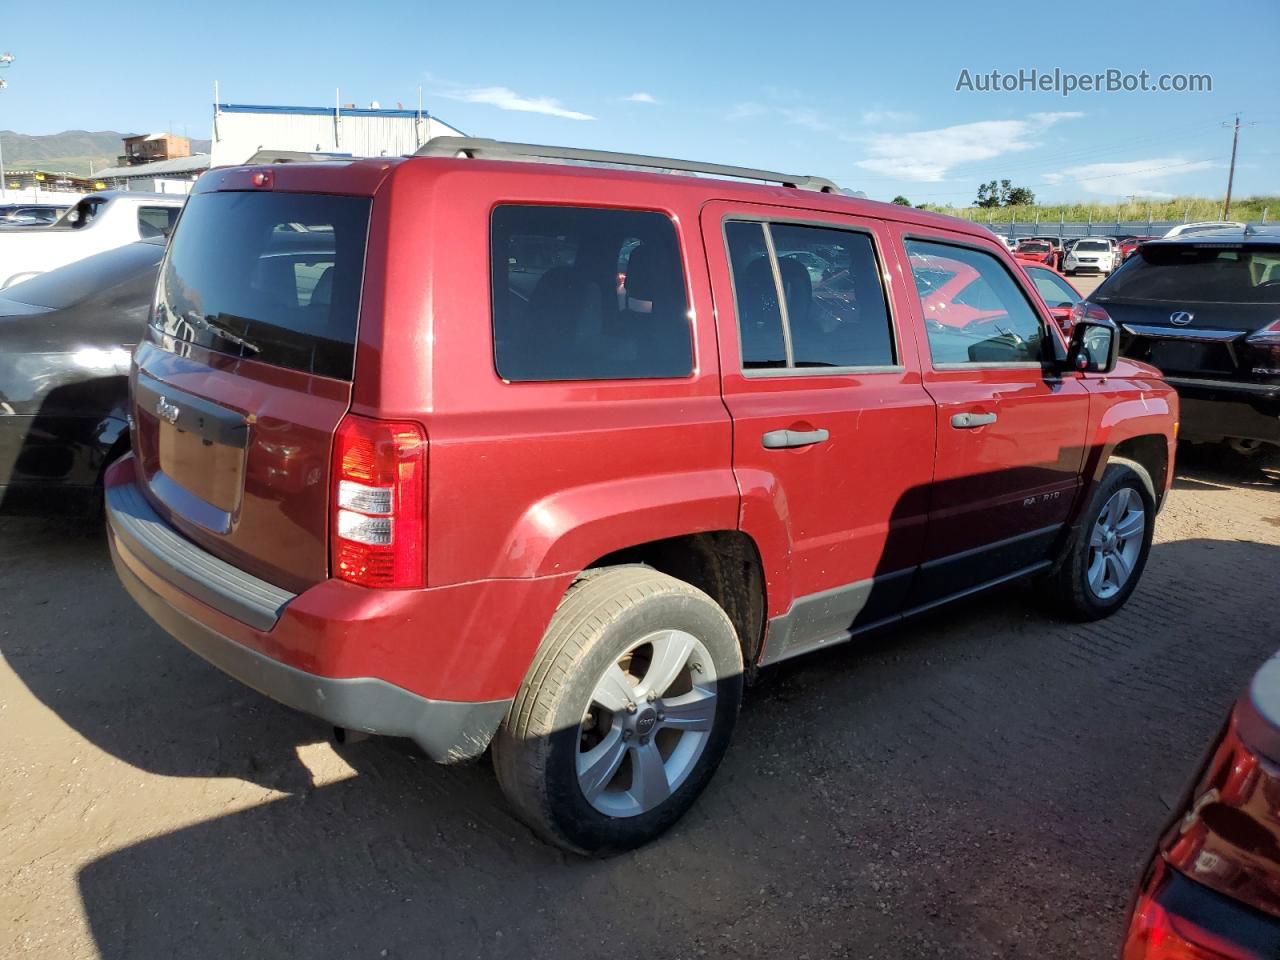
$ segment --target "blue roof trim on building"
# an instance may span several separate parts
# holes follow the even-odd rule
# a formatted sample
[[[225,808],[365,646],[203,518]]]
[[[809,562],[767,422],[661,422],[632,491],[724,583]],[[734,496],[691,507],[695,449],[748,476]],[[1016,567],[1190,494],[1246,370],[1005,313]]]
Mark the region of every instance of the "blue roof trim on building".
[[[215,110],[224,113],[267,113],[305,115],[333,116],[335,107],[314,107],[238,104],[215,104]],[[424,109],[421,114],[416,110],[394,109],[375,109],[342,107],[338,110],[342,116],[360,116],[414,118],[420,116],[426,118],[432,115]]]

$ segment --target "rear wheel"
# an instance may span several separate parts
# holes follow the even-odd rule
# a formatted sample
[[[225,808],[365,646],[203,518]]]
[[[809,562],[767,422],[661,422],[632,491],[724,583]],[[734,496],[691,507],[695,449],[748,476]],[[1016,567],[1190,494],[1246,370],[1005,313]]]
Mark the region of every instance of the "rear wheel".
[[[493,744],[494,765],[500,784],[516,811],[534,830],[553,843],[579,853],[601,855],[633,848],[657,837],[683,815],[706,786],[727,749],[742,697],[742,658],[736,632],[724,612],[705,592],[646,567],[626,566],[592,572],[571,587],[552,620],[536,658]]]
[[[1264,477],[1275,483],[1280,484],[1280,446],[1270,444],[1260,457],[1259,468]]]
[[[1146,563],[1153,534],[1155,514],[1154,488],[1148,472],[1136,462],[1115,459],[1108,465],[1078,528],[1076,536],[1065,558],[1048,582],[1049,598],[1058,610],[1073,619],[1092,620],[1108,616],[1123,606],[1137,585]]]

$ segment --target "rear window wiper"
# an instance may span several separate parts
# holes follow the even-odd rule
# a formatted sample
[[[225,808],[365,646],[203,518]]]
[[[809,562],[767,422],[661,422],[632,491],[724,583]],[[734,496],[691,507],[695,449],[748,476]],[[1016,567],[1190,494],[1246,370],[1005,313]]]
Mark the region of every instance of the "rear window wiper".
[[[188,320],[208,330],[218,336],[254,353],[261,353],[261,347],[234,333],[225,327],[217,323],[209,317],[203,317],[192,311],[187,314]]]

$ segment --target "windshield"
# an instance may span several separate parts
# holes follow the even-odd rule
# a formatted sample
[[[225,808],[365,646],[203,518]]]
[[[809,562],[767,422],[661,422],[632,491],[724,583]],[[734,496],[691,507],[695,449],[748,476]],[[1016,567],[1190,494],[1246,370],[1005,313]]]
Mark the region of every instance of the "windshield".
[[[56,223],[57,225],[78,228],[86,225],[91,222],[107,201],[102,197],[89,197],[80,201],[68,210]]]
[[[1076,251],[1105,251],[1109,249],[1109,245],[1102,241],[1078,241],[1073,248]]]
[[[218,192],[191,196],[175,231],[159,282],[152,325],[168,335],[223,352],[309,373],[351,379],[370,205],[369,198],[257,192]]]
[[[1280,247],[1255,249],[1227,248],[1212,245],[1148,244],[1139,248],[1139,253],[1130,259],[1124,270],[1113,277],[1105,292],[1107,299],[1221,303],[1280,303]]]

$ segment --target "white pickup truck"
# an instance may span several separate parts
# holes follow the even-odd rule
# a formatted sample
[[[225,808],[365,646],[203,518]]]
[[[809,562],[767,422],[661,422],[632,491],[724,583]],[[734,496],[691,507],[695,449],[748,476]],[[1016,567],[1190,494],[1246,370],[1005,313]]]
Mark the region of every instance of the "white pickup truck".
[[[85,195],[55,223],[41,226],[11,227],[0,230],[0,289],[42,273],[97,253],[150,237],[169,236],[186,196],[122,191],[106,191]]]

